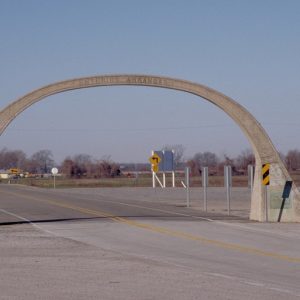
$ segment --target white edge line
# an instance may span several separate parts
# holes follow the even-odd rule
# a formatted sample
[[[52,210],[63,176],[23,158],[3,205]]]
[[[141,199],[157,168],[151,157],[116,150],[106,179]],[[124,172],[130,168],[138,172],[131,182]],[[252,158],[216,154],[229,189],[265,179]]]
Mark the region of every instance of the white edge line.
[[[54,236],[60,236],[51,231],[47,230],[33,222],[28,219],[14,213],[8,211],[4,209],[0,209],[0,211],[6,214],[17,218],[24,221],[34,227],[37,228],[37,229]]]

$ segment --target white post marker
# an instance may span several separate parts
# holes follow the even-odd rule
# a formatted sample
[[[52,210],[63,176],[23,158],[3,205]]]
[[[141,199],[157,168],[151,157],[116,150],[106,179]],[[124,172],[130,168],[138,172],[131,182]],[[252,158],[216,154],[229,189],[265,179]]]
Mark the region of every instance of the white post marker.
[[[173,163],[172,178],[172,187],[175,188],[175,174],[176,166],[174,161],[175,151],[176,150],[172,150],[173,156]]]
[[[202,170],[202,185],[204,192],[204,211],[207,212],[207,195],[208,179],[208,167],[203,167]]]
[[[230,211],[231,209],[230,204],[231,198],[231,194],[232,176],[232,171],[231,166],[224,166],[224,176],[227,197],[227,207],[228,215],[230,215]]]
[[[156,174],[155,172],[154,175],[159,184],[160,184],[161,188],[163,188],[163,185]]]
[[[269,200],[269,187],[268,185],[264,185],[264,189],[265,205],[265,221],[268,222],[268,216]]]
[[[187,194],[186,195],[186,206],[189,207],[190,207],[190,188],[189,190],[190,184],[190,169],[191,168],[187,167],[185,169],[185,181]]]
[[[175,171],[172,171],[172,186],[174,189],[175,185]]]
[[[163,172],[163,188],[166,188],[166,174],[167,173]]]
[[[152,171],[152,187],[155,188],[156,186],[155,177],[155,173],[156,172]]]
[[[55,190],[56,186],[55,178],[58,173],[58,169],[54,167],[54,168],[51,169],[51,172],[53,176],[53,181],[54,179],[53,184],[53,186]]]

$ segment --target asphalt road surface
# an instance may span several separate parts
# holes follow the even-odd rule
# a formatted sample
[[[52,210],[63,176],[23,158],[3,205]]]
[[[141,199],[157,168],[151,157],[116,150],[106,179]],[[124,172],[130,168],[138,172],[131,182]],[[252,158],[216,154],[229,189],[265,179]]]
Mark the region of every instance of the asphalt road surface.
[[[247,218],[249,212],[250,198],[248,189],[233,189],[232,194],[232,211],[230,216],[227,215],[225,197],[224,189],[211,189],[209,193],[208,213],[202,210],[201,189],[191,190],[191,207],[185,207],[185,189],[153,189],[149,188],[89,189],[68,189],[50,190],[12,185],[0,185],[0,299],[158,299],[300,299],[300,224],[262,223],[250,222]]]

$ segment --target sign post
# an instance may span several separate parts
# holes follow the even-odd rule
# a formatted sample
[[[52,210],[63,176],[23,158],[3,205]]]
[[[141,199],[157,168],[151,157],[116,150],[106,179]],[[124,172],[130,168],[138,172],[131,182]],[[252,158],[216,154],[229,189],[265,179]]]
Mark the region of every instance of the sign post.
[[[57,174],[58,174],[58,169],[54,167],[54,168],[51,169],[51,172],[53,176],[53,186],[55,190],[56,187],[56,183],[55,179]]]
[[[160,156],[157,154],[153,152],[152,151],[152,155],[149,159],[150,164],[151,162],[152,178],[153,188],[157,187],[156,186],[156,184],[155,177],[156,179],[156,174],[159,170],[159,164],[161,160]]]
[[[202,185],[204,192],[204,211],[207,212],[207,195],[208,179],[208,167],[203,167],[202,170]]]
[[[227,198],[227,207],[228,215],[230,215],[231,205],[231,195],[232,177],[232,170],[231,166],[227,165],[228,166],[224,166],[224,178],[226,190]]]
[[[289,198],[292,187],[293,181],[286,181],[283,192],[282,197],[282,202],[279,215],[278,218],[278,222],[282,221],[281,220],[282,215],[285,204],[286,199],[288,199]]]
[[[148,161],[151,163],[153,186],[154,189],[156,186],[156,180],[158,181],[162,188],[165,188],[167,183],[166,176],[166,172],[172,172],[172,187],[175,187],[175,177],[174,156],[174,151],[166,150],[162,150],[164,151],[152,151],[152,154]],[[158,172],[162,172],[162,184],[160,181],[157,175]]]
[[[191,168],[187,167],[185,169],[185,176],[186,192],[187,192],[186,197],[186,206],[189,207],[190,207],[190,169]]]
[[[266,163],[262,165],[262,183],[264,187],[265,212],[265,221],[268,222],[268,187],[270,184],[270,163]]]

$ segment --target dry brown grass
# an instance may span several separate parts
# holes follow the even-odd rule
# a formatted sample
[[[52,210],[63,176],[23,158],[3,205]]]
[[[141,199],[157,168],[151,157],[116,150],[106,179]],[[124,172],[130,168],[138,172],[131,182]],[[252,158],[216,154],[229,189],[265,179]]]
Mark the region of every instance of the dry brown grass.
[[[130,178],[126,177],[104,178],[96,179],[71,179],[56,177],[56,188],[79,187],[152,187],[152,177],[151,173],[139,175],[137,178],[133,177]],[[11,183],[14,183],[27,185],[48,188],[53,188],[53,178],[27,178],[25,179],[21,179],[11,180]],[[248,187],[248,176],[233,176],[232,183],[234,187]],[[209,186],[216,187],[220,187],[224,186],[224,176],[209,176]],[[202,186],[201,177],[198,176],[190,178],[190,187],[198,187]],[[291,175],[297,186],[300,186],[300,171],[292,172]],[[176,175],[176,187],[182,186],[181,181],[185,182],[184,175],[181,173]],[[167,186],[171,187],[172,181],[171,174],[167,174],[166,179]],[[162,175],[158,174],[159,177],[162,183]],[[7,180],[2,180],[2,183],[7,183]]]

